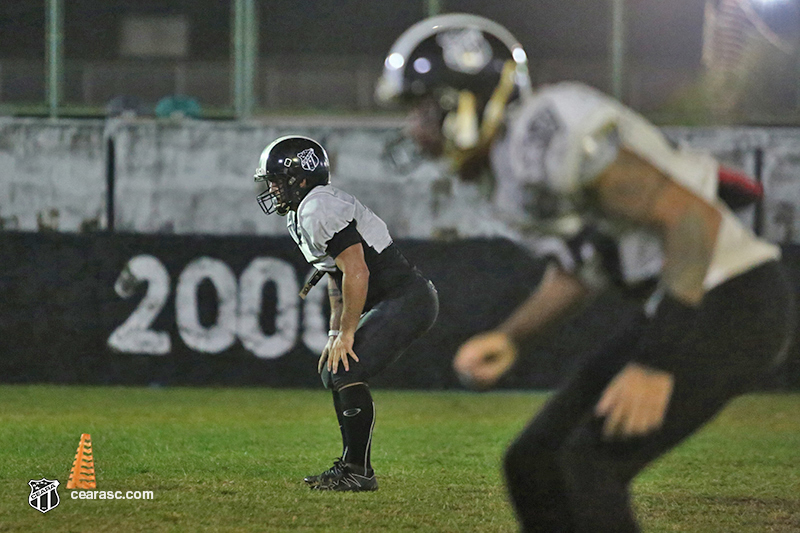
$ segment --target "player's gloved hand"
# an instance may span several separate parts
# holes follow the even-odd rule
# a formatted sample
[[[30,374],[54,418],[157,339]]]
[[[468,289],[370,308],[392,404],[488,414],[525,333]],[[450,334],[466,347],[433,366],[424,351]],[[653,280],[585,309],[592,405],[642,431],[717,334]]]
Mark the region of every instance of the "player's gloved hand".
[[[327,368],[332,373],[336,375],[340,362],[346,371],[349,371],[349,363],[348,356],[355,361],[359,361],[359,359],[353,350],[354,335],[342,332],[335,337],[328,352],[327,361]],[[319,370],[322,368],[320,363]]]
[[[515,363],[518,353],[516,347],[508,335],[500,331],[496,330],[474,336],[462,345],[458,351],[454,360],[454,368],[461,382],[468,387],[479,389],[484,389],[492,386]]]
[[[632,362],[626,365],[612,380],[606,388],[595,408],[596,415],[605,417],[603,432],[606,438],[641,436],[657,429],[662,425],[671,396],[674,384],[674,374]]]

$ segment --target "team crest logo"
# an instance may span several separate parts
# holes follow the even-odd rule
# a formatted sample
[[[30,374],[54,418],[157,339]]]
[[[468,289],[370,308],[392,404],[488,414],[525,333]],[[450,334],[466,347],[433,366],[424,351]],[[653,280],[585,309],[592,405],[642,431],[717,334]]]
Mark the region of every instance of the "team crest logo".
[[[444,61],[450,69],[470,74],[479,73],[492,59],[492,47],[479,30],[470,27],[470,29],[456,30],[440,33],[436,39],[438,44],[442,47]]]
[[[304,150],[297,154],[297,155],[300,160],[302,168],[307,171],[313,171],[321,163],[318,157],[315,153],[313,148],[309,148]]]
[[[57,492],[57,488],[60,482],[56,480],[48,480],[43,478],[39,480],[30,480],[28,485],[32,488],[29,497],[29,504],[40,512],[44,513],[58,506],[60,499]]]

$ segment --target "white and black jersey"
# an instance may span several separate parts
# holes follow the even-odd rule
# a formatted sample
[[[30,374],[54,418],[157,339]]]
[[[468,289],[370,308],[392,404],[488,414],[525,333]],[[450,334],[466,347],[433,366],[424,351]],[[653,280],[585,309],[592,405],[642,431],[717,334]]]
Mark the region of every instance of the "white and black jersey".
[[[335,259],[342,251],[359,242],[363,245],[365,261],[370,272],[369,285],[365,311],[387,297],[391,296],[413,281],[414,269],[394,244],[386,225],[379,217],[352,195],[330,185],[325,185],[312,188],[299,205],[297,211],[290,211],[287,215],[287,225],[291,236],[298,245],[306,260],[318,270],[330,273],[341,289],[342,273],[336,266]]]
[[[521,243],[536,253],[554,256],[564,269],[577,275],[591,285],[613,282],[625,288],[638,288],[648,281],[659,277],[663,266],[663,251],[657,235],[646,229],[590,214],[564,216],[561,235],[556,239],[543,239],[541,230],[534,222],[542,209],[548,209],[557,215],[559,206],[541,200],[541,189],[556,191],[559,201],[579,198],[585,188],[615,158],[621,145],[632,151],[678,183],[704,198],[720,212],[722,220],[713,256],[704,284],[707,290],[757,266],[780,257],[780,248],[755,236],[717,196],[718,164],[706,154],[675,150],[657,129],[637,114],[594,89],[577,83],[561,83],[540,89],[533,97],[522,102],[509,116],[505,136],[493,146],[491,157],[494,174],[504,178],[497,181],[494,196],[494,207],[498,215],[516,232]]]

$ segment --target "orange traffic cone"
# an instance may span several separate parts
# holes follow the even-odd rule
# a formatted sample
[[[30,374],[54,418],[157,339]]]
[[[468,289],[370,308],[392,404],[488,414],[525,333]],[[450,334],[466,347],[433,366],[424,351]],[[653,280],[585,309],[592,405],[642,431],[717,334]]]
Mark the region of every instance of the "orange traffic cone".
[[[90,434],[82,434],[66,487],[68,489],[96,489],[95,471],[93,457],[91,438]]]

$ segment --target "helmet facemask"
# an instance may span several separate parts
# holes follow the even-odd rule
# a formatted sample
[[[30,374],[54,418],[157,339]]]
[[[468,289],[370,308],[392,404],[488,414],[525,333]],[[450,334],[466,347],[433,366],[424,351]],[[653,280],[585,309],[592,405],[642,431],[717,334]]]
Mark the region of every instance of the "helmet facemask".
[[[296,207],[292,201],[291,186],[297,178],[290,176],[260,175],[256,173],[255,181],[265,182],[268,186],[267,190],[261,193],[257,197],[258,203],[264,213],[268,215],[275,213],[281,216],[285,216],[290,210]]]
[[[487,153],[491,144],[503,121],[505,108],[515,89],[514,82],[516,74],[516,67],[513,61],[506,61],[498,84],[486,103],[480,102],[475,94],[466,90],[459,90],[457,104],[454,110],[446,114],[442,126],[442,133],[445,140],[444,153],[451,162],[455,170],[461,172],[464,167]]]

